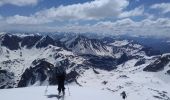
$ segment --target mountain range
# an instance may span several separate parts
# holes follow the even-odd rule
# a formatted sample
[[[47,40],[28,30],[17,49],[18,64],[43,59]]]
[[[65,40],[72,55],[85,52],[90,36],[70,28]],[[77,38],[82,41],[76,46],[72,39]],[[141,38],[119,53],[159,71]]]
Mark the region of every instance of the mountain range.
[[[0,89],[9,88],[35,86],[48,85],[46,84],[54,85],[57,83],[55,79],[55,75],[51,75],[48,69],[51,66],[56,65],[56,63],[62,64],[54,67],[58,67],[61,66],[66,68],[67,74],[67,82],[71,84],[75,84],[79,86],[92,86],[108,90],[114,93],[124,90],[138,93],[138,95],[142,95],[143,90],[147,91],[144,93],[153,93],[153,98],[163,98],[163,100],[169,100],[168,94],[170,93],[169,88],[159,87],[159,90],[157,86],[167,86],[169,82],[168,80],[170,77],[170,53],[162,53],[150,47],[141,44],[133,40],[127,39],[123,39],[110,37],[94,38],[89,38],[89,36],[82,35],[78,34],[54,34],[50,35],[36,34],[14,34],[4,33],[0,35]]]

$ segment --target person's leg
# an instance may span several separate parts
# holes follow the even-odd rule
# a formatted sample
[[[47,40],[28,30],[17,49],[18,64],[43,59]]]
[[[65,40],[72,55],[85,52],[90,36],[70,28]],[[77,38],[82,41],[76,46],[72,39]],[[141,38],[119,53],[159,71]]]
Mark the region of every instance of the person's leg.
[[[123,99],[125,100],[125,96],[123,96]]]
[[[61,85],[62,84],[58,83],[58,93],[60,96],[61,91],[62,87],[61,89]]]
[[[63,95],[65,95],[65,92],[64,81],[62,81],[61,87]]]
[[[64,96],[65,94],[65,88],[62,88],[62,92]]]

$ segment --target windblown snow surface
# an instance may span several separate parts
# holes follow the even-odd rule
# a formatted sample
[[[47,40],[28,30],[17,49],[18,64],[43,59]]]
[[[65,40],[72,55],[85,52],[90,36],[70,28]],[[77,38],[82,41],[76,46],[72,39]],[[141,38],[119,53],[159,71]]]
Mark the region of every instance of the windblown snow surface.
[[[134,60],[129,61],[129,62],[119,66],[119,68],[113,71],[107,72],[109,71],[95,70],[101,73],[97,73],[99,74],[94,73],[94,70],[90,69],[85,71],[83,75],[77,80],[82,86],[78,86],[78,85],[73,83],[65,86],[66,88],[66,94],[64,98],[58,98],[57,93],[57,86],[49,86],[47,90],[49,91],[45,92],[46,88],[46,86],[33,86],[24,88],[6,89],[2,89],[0,92],[0,96],[1,100],[123,100],[120,94],[122,91],[126,91],[127,95],[127,99],[125,100],[170,100],[170,85],[168,84],[170,81],[168,80],[170,77],[166,75],[162,76],[159,75],[154,73],[148,72],[143,72],[142,70],[144,65],[134,68],[136,67],[129,67],[136,61]],[[159,72],[160,74],[163,72]]]
[[[52,86],[48,87],[47,92],[45,92],[46,88],[45,86],[35,87],[20,88],[14,89],[5,89],[0,91],[0,96],[1,100],[58,100],[56,99],[63,100],[113,100],[114,98],[114,97],[111,92],[97,89],[95,88],[90,88],[80,87],[72,85],[72,86],[69,85],[66,89],[66,95],[63,97],[59,98],[57,94],[57,88],[56,86]],[[69,90],[68,88],[69,86]]]
[[[98,69],[94,70],[100,73],[96,74],[91,69],[87,70],[84,73],[78,80],[79,84],[80,82],[82,86],[93,87],[94,89],[94,87],[98,88],[112,92],[113,98],[112,100],[124,100],[120,97],[120,93],[123,91],[126,91],[127,95],[127,99],[125,100],[170,100],[170,87],[169,82],[170,76],[166,74],[162,74],[164,73],[164,71],[160,71],[160,72],[156,74],[151,72],[143,72],[143,67],[147,65],[147,63],[140,66],[132,67],[136,60],[131,60],[126,63],[119,65],[117,69],[113,71],[107,72],[109,71],[96,70]],[[165,68],[169,68],[168,66]]]

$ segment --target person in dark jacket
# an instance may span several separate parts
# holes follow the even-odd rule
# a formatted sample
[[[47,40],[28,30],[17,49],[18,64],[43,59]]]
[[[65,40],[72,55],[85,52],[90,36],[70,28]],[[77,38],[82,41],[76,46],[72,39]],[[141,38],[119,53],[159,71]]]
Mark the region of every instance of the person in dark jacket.
[[[51,75],[50,82],[51,80],[51,84],[58,84],[58,95],[62,94],[61,93],[61,91],[64,96],[65,94],[65,89],[64,85],[66,77],[66,72],[64,63],[63,65],[62,62],[58,62],[54,65],[56,66],[50,66]]]
[[[127,97],[126,92],[124,90],[121,94],[122,98],[125,100]]]
[[[65,95],[65,89],[64,85],[66,77],[66,72],[64,66],[61,66],[61,64],[58,65],[58,62],[55,66],[56,69],[55,70],[56,77],[58,84],[58,93],[60,96],[62,90],[62,94]]]

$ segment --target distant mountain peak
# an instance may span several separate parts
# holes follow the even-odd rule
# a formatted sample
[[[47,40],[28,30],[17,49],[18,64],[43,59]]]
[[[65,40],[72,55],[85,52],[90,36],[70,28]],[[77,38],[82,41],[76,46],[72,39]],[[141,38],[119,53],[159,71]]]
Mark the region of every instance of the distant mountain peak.
[[[38,41],[38,43],[36,45],[37,48],[47,47],[49,45],[55,45],[55,41],[49,36],[48,35],[43,37]]]
[[[107,56],[109,54],[109,50],[107,49],[107,45],[106,45],[101,41],[97,39],[90,39],[82,35],[77,35],[76,37],[70,40],[69,40],[65,43],[67,48],[72,50],[74,52],[80,54],[90,54],[97,55],[95,54],[100,55],[104,55],[105,52]]]

